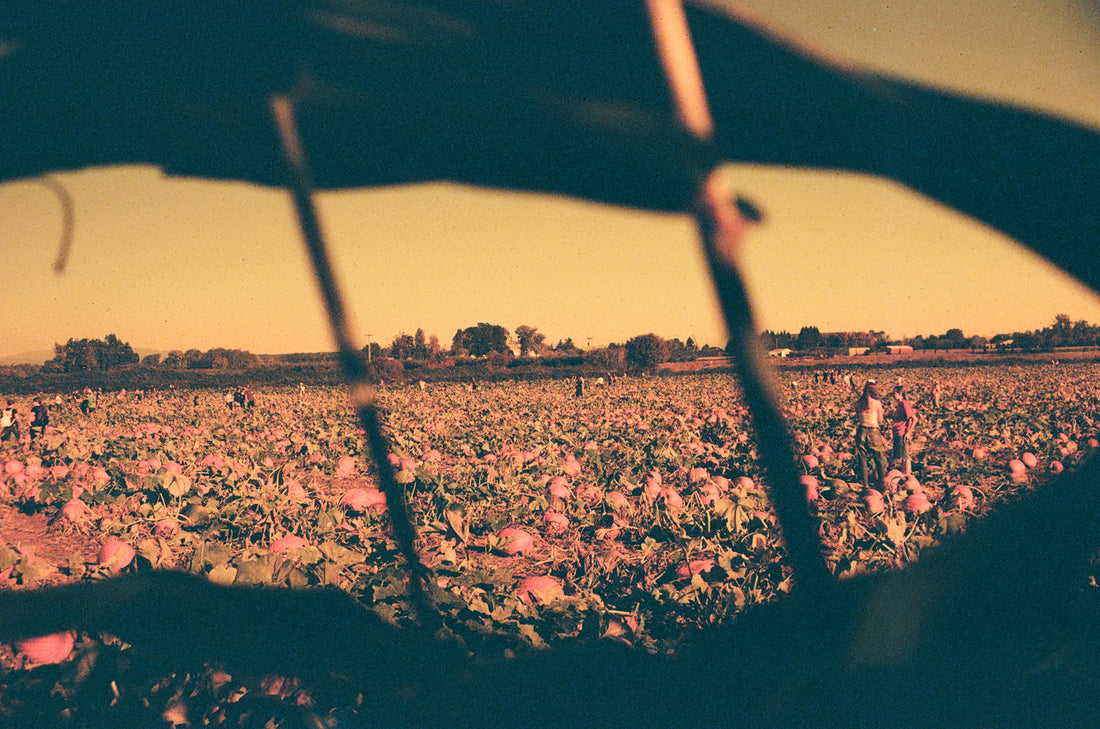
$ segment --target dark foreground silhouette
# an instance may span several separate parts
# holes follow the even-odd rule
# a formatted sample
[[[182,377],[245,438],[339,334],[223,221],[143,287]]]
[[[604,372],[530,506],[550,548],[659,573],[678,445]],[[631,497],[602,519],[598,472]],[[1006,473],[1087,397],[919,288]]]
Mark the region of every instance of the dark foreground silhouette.
[[[723,160],[834,168],[889,177],[1004,232],[1093,286],[1100,287],[1094,247],[1100,240],[1100,134],[1080,125],[831,64],[712,1],[688,6],[688,17],[716,131],[709,139],[680,125],[643,2],[570,0],[559,2],[336,2],[296,0],[240,6],[224,2],[31,0],[8,6],[0,17],[0,180],[103,164],[154,163],[169,173],[283,186],[293,178],[303,229],[312,251],[323,247],[307,198],[310,188],[343,188],[438,179],[575,196],[607,203],[670,211],[695,211],[702,180]],[[814,530],[790,472],[787,442],[746,344],[740,369],[800,588],[669,656],[652,656],[605,643],[495,660],[474,659],[419,632],[395,632],[340,593],[221,588],[184,574],[141,574],[32,592],[0,592],[0,640],[70,629],[114,632],[151,660],[187,667],[209,661],[361,687],[363,723],[380,726],[755,727],[1088,727],[1100,709],[1097,590],[1085,588],[1089,557],[1099,548],[1100,470],[1094,460],[975,525],[970,532],[904,572],[838,583],[827,580],[812,551]],[[750,321],[736,270],[708,252],[733,339],[746,342]],[[317,268],[334,323],[341,317],[323,267]],[[299,157],[303,146],[312,164],[288,175],[285,162]],[[756,219],[758,212],[741,200],[726,212]],[[708,241],[722,216],[700,217]]]

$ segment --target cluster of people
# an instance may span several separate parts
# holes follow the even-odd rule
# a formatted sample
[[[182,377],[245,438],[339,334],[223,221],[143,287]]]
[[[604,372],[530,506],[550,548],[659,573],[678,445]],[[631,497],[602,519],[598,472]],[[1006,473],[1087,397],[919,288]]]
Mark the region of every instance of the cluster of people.
[[[834,369],[828,370],[814,370],[812,378],[814,383],[817,384],[821,383],[828,384],[836,384],[840,381],[841,377],[838,371]],[[848,380],[850,383],[850,375]]]
[[[227,391],[224,398],[227,407],[231,410],[236,406],[246,409],[251,409],[255,407],[256,403],[256,395],[254,390],[250,387],[245,387]]]
[[[855,403],[853,408],[856,420],[855,443],[861,481],[865,490],[869,485],[872,474],[876,485],[883,486],[887,472],[886,445],[879,428],[886,419],[887,415],[876,380],[868,380],[865,384],[861,396]],[[907,476],[913,472],[909,448],[917,422],[917,416],[912,403],[907,397],[904,387],[900,383],[893,388],[891,408],[889,416],[892,436],[892,448],[891,459]]]
[[[575,380],[575,385],[574,392],[576,397],[581,397],[585,394],[589,384],[583,376],[577,376]],[[615,384],[616,380],[616,376],[609,373],[606,377],[601,376],[596,378],[592,383],[595,387],[601,387]]]
[[[5,407],[0,412],[0,443],[12,440],[18,441],[20,436],[20,417],[13,399],[8,399]],[[38,396],[32,400],[28,429],[31,440],[41,437],[45,434],[45,430],[50,421],[48,407]]]

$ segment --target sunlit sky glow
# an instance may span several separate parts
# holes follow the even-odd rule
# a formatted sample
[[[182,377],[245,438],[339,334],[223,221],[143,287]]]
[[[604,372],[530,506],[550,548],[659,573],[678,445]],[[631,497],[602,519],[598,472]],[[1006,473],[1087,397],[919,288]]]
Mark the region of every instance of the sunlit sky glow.
[[[725,336],[691,220],[553,198],[437,184],[320,195],[320,209],[360,343],[422,328],[448,345],[455,330],[484,321],[514,329],[523,324],[537,326],[551,342],[567,337],[596,346],[652,331],[660,335],[724,345]],[[259,353],[326,351],[333,347],[286,193],[247,185],[166,178],[153,168],[131,167],[58,174],[77,205],[74,249],[67,272],[58,278],[50,271],[61,233],[60,205],[47,187],[27,181],[0,185],[0,244],[6,271],[0,291],[0,358],[51,348],[73,337],[101,337],[111,332],[140,349],[240,348]],[[1048,326],[1058,312],[1100,323],[1100,303],[1092,294],[1004,237],[891,183],[850,175],[735,166],[729,170],[737,187],[764,208],[769,218],[746,242],[744,264],[762,328],[794,330],[813,324],[825,331],[879,329],[894,337],[939,333],[953,327],[984,335]],[[742,4],[837,57],[910,78],[1046,109],[1100,128],[1100,4],[1083,0],[889,2],[885,0],[755,0]]]

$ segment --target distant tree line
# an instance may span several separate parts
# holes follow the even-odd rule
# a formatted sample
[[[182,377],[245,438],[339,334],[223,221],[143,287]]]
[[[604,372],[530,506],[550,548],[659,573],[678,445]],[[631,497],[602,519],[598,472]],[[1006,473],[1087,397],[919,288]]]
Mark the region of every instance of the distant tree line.
[[[1061,347],[1094,347],[1100,344],[1100,327],[1081,320],[1073,322],[1068,315],[1058,313],[1053,324],[1042,329],[1022,332],[1015,332],[1010,335],[1002,334],[997,335],[990,340],[990,344],[1002,348],[1020,349],[1026,351],[1049,351]]]
[[[699,347],[691,336],[684,343],[677,338],[666,340],[654,334],[639,335],[622,344],[613,342],[605,347],[582,349],[569,338],[550,344],[542,332],[530,325],[518,326],[513,333],[499,325],[482,322],[455,332],[449,350],[442,350],[434,336],[426,340],[421,329],[412,337],[403,333],[396,336],[388,348],[371,343],[370,359],[387,358],[404,361],[406,368],[429,366],[442,360],[454,364],[467,358],[486,359],[492,364],[515,367],[540,363],[549,367],[586,365],[599,370],[621,372],[627,369],[635,371],[651,371],[660,363],[690,361],[702,356],[723,356],[724,349],[706,345]],[[427,347],[419,345],[426,341]]]
[[[64,345],[55,345],[55,356],[44,364],[42,369],[47,372],[106,372],[118,369],[137,366],[154,369],[198,369],[211,370],[244,369],[259,365],[259,357],[246,351],[235,349],[214,348],[204,352],[196,349],[184,351],[174,350],[163,357],[159,354],[150,354],[141,359],[129,343],[119,340],[115,334],[109,334],[103,339],[71,339]]]
[[[766,329],[760,336],[763,347],[767,350],[786,349],[801,351],[810,351],[824,348],[835,349],[843,349],[855,347],[881,348],[888,342],[884,332],[877,331],[855,332],[829,332],[823,333],[815,326],[804,326],[797,335],[786,331],[776,332]]]
[[[661,363],[690,361],[700,357],[723,356],[724,349],[707,345],[699,346],[694,339],[663,339],[654,334],[639,335],[622,344],[613,342],[605,347],[581,349],[570,337],[550,345],[545,335],[534,326],[520,325],[512,332],[500,325],[483,322],[455,331],[450,348],[444,348],[437,337],[419,328],[411,335],[403,332],[393,337],[388,346],[370,341],[362,352],[378,377],[393,376],[403,370],[451,366],[470,360],[483,360],[493,366],[516,368],[536,364],[552,367],[583,365],[608,371],[651,370]],[[269,366],[334,366],[337,360],[333,353],[305,353],[260,356],[241,349],[213,348],[205,351],[194,349],[149,354],[141,359],[130,344],[109,333],[104,339],[71,339],[64,345],[55,345],[55,357],[42,366],[44,372],[104,372],[121,368],[172,370],[240,370]]]
[[[471,372],[477,370],[586,368],[598,372],[651,372],[664,362],[687,362],[703,357],[721,357],[729,349],[697,344],[694,339],[664,339],[652,333],[635,336],[622,343],[612,343],[604,347],[581,349],[569,338],[552,345],[536,327],[522,324],[512,332],[500,325],[482,322],[455,332],[449,349],[444,348],[437,337],[418,328],[414,334],[398,333],[387,346],[372,341],[363,350],[375,379],[390,381],[400,380],[410,371],[456,367]],[[960,328],[953,328],[940,335],[920,335],[891,343],[884,332],[822,332],[815,326],[803,326],[796,335],[786,331],[763,331],[760,336],[764,349],[787,349],[809,353],[837,352],[855,347],[881,352],[890,344],[907,344],[918,350],[989,349],[1031,352],[1066,347],[1095,347],[1100,345],[1100,327],[1059,313],[1049,327],[1028,331],[998,334],[990,338],[966,335]],[[151,354],[141,359],[131,346],[112,333],[101,339],[70,339],[67,343],[55,345],[55,356],[41,367],[43,373],[101,373],[121,369],[235,371],[271,367],[305,367],[336,368],[334,353],[307,353],[261,356],[240,349],[172,350],[165,355]],[[8,374],[23,376],[34,374],[20,370]]]
[[[1094,347],[1100,343],[1100,327],[1081,320],[1074,322],[1066,314],[1058,314],[1053,324],[1047,327],[1030,331],[997,334],[989,338],[978,335],[966,335],[961,328],[951,328],[942,334],[922,335],[891,341],[883,331],[851,332],[822,332],[815,326],[803,326],[797,335],[790,332],[765,330],[760,336],[763,347],[769,350],[786,349],[802,352],[819,352],[849,348],[867,348],[872,352],[885,350],[889,344],[910,345],[915,350],[947,350],[960,349],[987,350],[1051,351],[1061,347]]]

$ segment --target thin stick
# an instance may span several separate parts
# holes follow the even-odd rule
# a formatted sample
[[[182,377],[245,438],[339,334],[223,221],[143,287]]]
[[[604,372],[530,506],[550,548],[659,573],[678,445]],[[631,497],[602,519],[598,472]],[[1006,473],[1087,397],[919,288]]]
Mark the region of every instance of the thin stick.
[[[735,255],[747,224],[719,169],[709,169],[701,179],[696,219],[735,353],[734,358],[759,443],[761,459],[771,482],[771,497],[781,526],[794,574],[803,589],[821,589],[831,577],[822,557],[817,531],[794,461],[792,441],[783,419],[755,330],[754,318]],[[682,0],[647,0],[656,47],[664,69],[678,118],[687,131],[703,142],[713,142],[714,127]]]
[[[279,95],[272,98],[271,105],[291,179],[291,189],[302,233],[325,304],[342,367],[349,384],[349,394],[367,436],[369,449],[378,467],[380,484],[385,495],[396,542],[407,563],[410,576],[409,585],[411,606],[422,627],[433,628],[438,627],[439,615],[429,602],[423,588],[424,568],[415,549],[415,529],[412,524],[402,485],[397,482],[392,465],[388,459],[389,445],[382,428],[375,400],[374,388],[369,383],[367,370],[359,353],[352,343],[342,298],[330,260],[312,195],[312,188],[305,151],[298,134],[293,101],[287,96]]]

